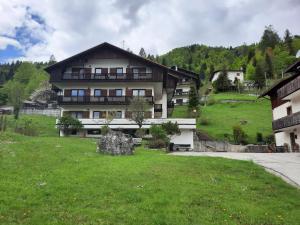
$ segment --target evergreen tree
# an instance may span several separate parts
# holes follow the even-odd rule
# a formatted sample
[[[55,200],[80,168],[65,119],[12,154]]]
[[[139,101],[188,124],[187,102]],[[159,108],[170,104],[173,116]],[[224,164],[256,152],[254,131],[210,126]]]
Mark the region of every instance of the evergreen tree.
[[[48,64],[51,65],[55,64],[57,62],[54,55],[52,54],[50,57]]]
[[[139,52],[139,55],[142,57],[146,58],[147,56],[147,55],[143,47],[142,47]]]
[[[266,26],[264,32],[261,38],[261,40],[259,44],[261,49],[262,49],[264,52],[266,48],[271,47],[273,49],[276,45],[280,43],[281,40],[277,32],[274,30],[272,25]]]
[[[216,92],[220,92],[227,91],[229,90],[231,86],[231,82],[228,77],[228,75],[226,69],[223,69],[221,73],[220,72],[218,79],[214,81],[213,86],[214,87]]]
[[[215,69],[213,64],[211,64],[209,68],[209,80],[212,80]]]
[[[295,51],[293,45],[293,39],[291,34],[289,30],[288,29],[285,31],[284,42],[286,47],[289,52],[290,55],[294,55],[295,53]]]
[[[189,98],[188,107],[190,110],[197,109],[199,105],[199,97],[195,87],[193,86],[191,86],[190,89],[189,94]]]
[[[255,86],[260,89],[264,87],[265,85],[265,79],[262,63],[260,62],[258,63],[257,64],[255,70],[254,80],[255,82]]]
[[[274,70],[273,63],[271,58],[270,53],[266,52],[265,57],[266,71],[268,79],[269,78],[273,78],[274,76]]]

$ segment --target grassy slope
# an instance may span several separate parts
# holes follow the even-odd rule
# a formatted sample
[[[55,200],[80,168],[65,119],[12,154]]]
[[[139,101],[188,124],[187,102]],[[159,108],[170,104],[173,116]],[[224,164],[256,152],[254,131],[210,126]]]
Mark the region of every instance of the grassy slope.
[[[232,134],[232,127],[235,125],[240,124],[241,121],[247,121],[246,125],[241,125],[244,130],[247,134],[249,138],[249,142],[255,143],[256,139],[256,133],[259,132],[263,133],[264,136],[268,135],[272,133],[272,126],[271,128],[272,116],[270,103],[268,100],[262,99],[253,102],[223,103],[218,102],[219,100],[256,100],[256,97],[247,95],[242,95],[231,93],[221,93],[210,96],[217,100],[217,103],[212,105],[206,106],[201,106],[201,114],[200,118],[206,118],[210,124],[202,126],[198,120],[197,128],[205,132],[211,136],[217,139],[224,139],[224,134]],[[177,106],[174,110],[172,117],[176,118],[181,117],[188,117],[187,112],[187,106]]]
[[[0,224],[32,224],[133,224],[287,224],[297,224],[300,219],[300,191],[294,188],[250,162],[218,158],[194,157],[181,157],[169,156],[159,151],[147,151],[139,149],[134,156],[113,157],[100,155],[95,152],[95,144],[93,140],[73,138],[39,137],[26,137],[15,135],[0,135],[0,169],[5,172],[0,173]]]

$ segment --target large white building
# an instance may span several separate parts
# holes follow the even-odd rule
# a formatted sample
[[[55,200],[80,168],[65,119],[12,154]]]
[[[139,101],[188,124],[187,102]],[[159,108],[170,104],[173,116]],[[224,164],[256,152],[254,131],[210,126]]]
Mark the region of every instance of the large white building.
[[[68,114],[79,119],[83,123],[84,129],[80,135],[88,136],[94,137],[100,135],[100,128],[107,123],[106,117],[110,114],[115,117],[108,125],[113,129],[121,129],[132,134],[138,127],[131,119],[131,113],[128,107],[132,98],[138,96],[146,99],[152,107],[146,114],[147,119],[142,128],[148,129],[153,124],[160,124],[168,121],[177,122],[182,134],[171,138],[171,142],[177,145],[188,145],[193,149],[193,133],[196,127],[196,123],[195,119],[168,119],[168,116],[173,109],[172,99],[178,81],[185,77],[193,79],[198,79],[192,75],[174,70],[139,56],[107,43],[103,43],[99,45],[45,68],[50,75],[50,81],[58,94],[58,103],[61,108],[61,116]],[[62,130],[59,134],[63,135]]]
[[[244,81],[244,74],[242,70],[226,70],[228,78],[231,82],[233,85],[234,83],[234,82],[237,78],[242,84]],[[217,80],[220,75],[223,71],[222,70],[218,70],[214,72],[212,77],[211,80],[212,83]]]
[[[272,107],[273,121],[272,125],[275,134],[276,146],[282,146],[287,145],[289,151],[299,151],[300,141],[300,61],[299,61],[289,67],[285,72],[288,76],[282,80],[261,95],[260,97],[270,96],[271,103]]]

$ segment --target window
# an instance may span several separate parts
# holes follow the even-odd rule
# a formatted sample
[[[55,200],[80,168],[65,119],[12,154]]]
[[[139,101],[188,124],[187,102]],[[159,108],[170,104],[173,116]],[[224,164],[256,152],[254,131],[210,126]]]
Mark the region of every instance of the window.
[[[95,89],[94,92],[94,96],[98,97],[102,95],[101,90],[99,89]]]
[[[292,107],[290,106],[286,108],[287,110],[287,115],[291,115],[292,113]]]
[[[122,96],[122,89],[115,89],[116,96]]]
[[[87,132],[88,135],[100,135],[101,134],[101,130],[99,129],[88,129]]]
[[[143,89],[133,89],[133,96],[145,96],[145,90]]]
[[[93,111],[93,118],[95,119],[99,119],[107,117],[106,116],[106,112],[104,111]]]
[[[101,74],[102,72],[102,68],[95,68],[95,73],[97,74]]]
[[[74,118],[80,119],[83,118],[83,113],[81,112],[71,112],[71,116]]]
[[[123,68],[116,68],[117,77],[118,76],[122,76],[123,74]]]
[[[84,90],[82,89],[76,90],[78,89],[74,89],[71,91],[71,95],[72,97],[79,96],[84,96]]]
[[[115,118],[122,118],[122,111],[116,111],[115,116]]]
[[[240,73],[237,73],[237,76],[240,76]]]

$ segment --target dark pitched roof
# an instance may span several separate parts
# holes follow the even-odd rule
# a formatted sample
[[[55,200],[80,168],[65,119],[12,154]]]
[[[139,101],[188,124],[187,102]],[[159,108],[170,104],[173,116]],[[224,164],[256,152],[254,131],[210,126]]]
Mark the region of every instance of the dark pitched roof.
[[[71,61],[77,58],[78,57],[83,56],[89,53],[102,48],[107,47],[113,49],[122,53],[128,56],[147,63],[161,68],[169,72],[178,76],[186,76],[190,77],[192,75],[183,72],[177,71],[168,67],[153,61],[140,56],[125,50],[109,43],[105,42],[103,42],[103,43],[88,49],[84,51],[74,55],[70,57],[58,62],[45,68],[46,71],[49,72],[54,68],[55,68],[58,66],[62,65]]]

